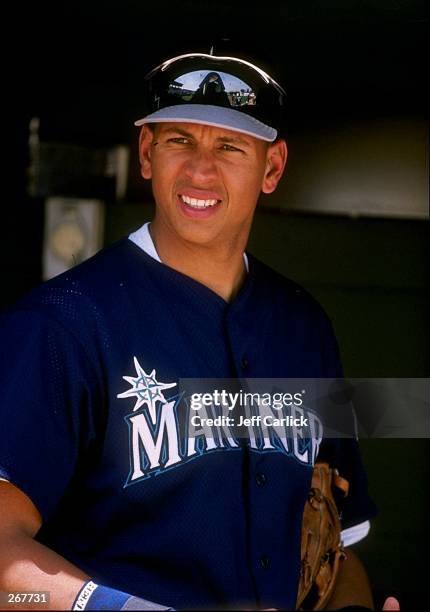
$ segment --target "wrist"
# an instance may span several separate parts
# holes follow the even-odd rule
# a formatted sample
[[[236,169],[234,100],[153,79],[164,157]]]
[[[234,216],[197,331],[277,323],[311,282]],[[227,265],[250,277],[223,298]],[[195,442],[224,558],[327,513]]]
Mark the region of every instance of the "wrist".
[[[89,579],[81,588],[76,597],[72,607],[72,611],[81,611],[124,610],[146,610],[163,611],[174,610],[173,608],[161,605],[106,586],[98,584]]]

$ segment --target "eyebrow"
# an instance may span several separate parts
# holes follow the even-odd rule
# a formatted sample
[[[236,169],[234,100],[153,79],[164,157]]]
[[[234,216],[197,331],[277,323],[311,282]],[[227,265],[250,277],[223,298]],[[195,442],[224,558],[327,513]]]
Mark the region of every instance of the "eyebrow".
[[[192,138],[193,136],[192,134],[180,128],[170,127],[172,128],[167,128],[163,129],[162,134],[170,134],[174,133],[179,134],[186,137]]]
[[[219,142],[227,144],[236,144],[244,146],[250,146],[250,142],[244,139],[239,136],[222,136],[215,139]],[[163,134],[178,134],[185,137],[190,138],[194,138],[193,134],[181,128],[170,127],[163,130]]]
[[[250,146],[250,142],[244,139],[239,136],[234,136],[236,137],[220,137],[217,139],[219,142],[237,144],[246,146]]]

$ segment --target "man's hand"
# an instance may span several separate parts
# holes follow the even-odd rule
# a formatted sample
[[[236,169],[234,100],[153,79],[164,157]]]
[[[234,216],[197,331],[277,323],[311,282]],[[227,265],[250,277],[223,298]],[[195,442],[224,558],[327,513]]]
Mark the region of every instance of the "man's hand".
[[[383,606],[383,610],[387,610],[396,611],[400,610],[400,605],[397,599],[393,597],[389,596],[385,601]]]

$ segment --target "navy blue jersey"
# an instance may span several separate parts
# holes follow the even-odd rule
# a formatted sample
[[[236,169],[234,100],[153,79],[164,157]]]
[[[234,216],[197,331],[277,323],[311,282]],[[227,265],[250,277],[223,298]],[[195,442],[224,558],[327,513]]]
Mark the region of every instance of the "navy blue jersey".
[[[177,385],[180,378],[230,378],[239,377],[278,378],[335,377],[341,373],[336,343],[330,323],[321,308],[305,291],[250,256],[247,280],[231,304],[206,287],[156,260],[126,238],[30,293],[2,316],[0,338],[0,475],[27,493],[43,516],[43,526],[36,538],[84,570],[95,581],[174,608],[213,608],[219,606],[294,608],[298,581],[302,513],[310,482],[313,458],[274,446],[267,449],[201,436],[185,442],[177,433],[182,407]],[[364,522],[374,513],[355,440],[338,440],[331,443],[332,460],[351,483],[351,494],[343,510],[344,528]]]

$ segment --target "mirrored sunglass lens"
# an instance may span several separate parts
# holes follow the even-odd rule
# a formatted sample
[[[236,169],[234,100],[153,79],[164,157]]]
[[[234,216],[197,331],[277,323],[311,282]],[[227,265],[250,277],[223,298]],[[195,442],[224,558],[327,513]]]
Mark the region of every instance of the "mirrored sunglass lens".
[[[256,104],[256,94],[252,87],[243,80],[234,75],[222,71],[206,70],[196,70],[181,75],[169,80],[167,86],[167,91],[168,95],[176,97],[185,103],[206,104],[212,104],[220,106],[228,106],[232,107],[251,106]]]

